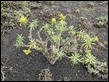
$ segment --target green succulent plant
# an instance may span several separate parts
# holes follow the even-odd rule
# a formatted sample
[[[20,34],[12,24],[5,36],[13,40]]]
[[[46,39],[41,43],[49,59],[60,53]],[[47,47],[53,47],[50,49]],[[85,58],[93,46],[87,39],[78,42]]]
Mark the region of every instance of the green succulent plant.
[[[66,31],[66,27],[65,26],[61,26],[56,29],[61,32]]]
[[[64,57],[65,53],[61,50],[62,51],[58,51],[56,55],[56,59],[58,60],[59,59],[60,60]]]
[[[33,29],[33,30],[37,27],[37,23],[38,23],[37,19],[34,20],[30,23],[29,28]]]
[[[1,31],[2,33],[0,34],[4,34],[6,32],[10,31],[10,33],[12,29],[20,27],[19,26],[19,22],[18,21],[20,17],[24,15],[24,16],[28,17],[30,14],[31,10],[30,10],[28,1],[16,1],[18,2],[14,1],[1,1]],[[27,22],[25,17],[24,17],[20,20],[20,24],[22,21],[22,25],[23,24]],[[22,20],[23,18],[23,22]]]
[[[84,59],[84,64],[89,64],[94,65],[96,62],[96,57],[91,54],[86,54],[85,58]]]
[[[70,59],[73,64],[77,64],[81,62],[81,55],[79,53],[75,53],[71,55],[73,56],[70,57]]]
[[[82,42],[83,42],[82,46],[83,45],[85,49],[91,49],[93,44],[94,46],[95,44],[93,41],[93,37],[92,39],[89,35],[85,35],[85,36]]]
[[[31,39],[29,43],[29,48],[34,48],[32,49],[36,48],[36,43],[34,39]]]
[[[86,54],[91,54],[91,50],[87,49],[86,51],[85,49]]]
[[[57,60],[61,60],[64,57],[68,57],[66,58],[70,59],[73,64],[77,64],[82,63],[80,64],[85,65],[89,72],[89,73],[93,73],[98,75],[100,72],[104,73],[99,75],[106,75],[106,76],[102,76],[105,78],[107,76],[106,74],[107,72],[106,66],[108,66],[104,64],[106,63],[97,63],[99,62],[96,58],[91,52],[92,46],[95,45],[95,42],[99,42],[99,40],[97,36],[93,37],[93,38],[89,35],[83,31],[76,31],[76,30],[73,25],[72,25],[68,27],[67,28],[67,24],[65,20],[66,18],[67,17],[61,14],[60,15],[60,20],[56,19],[57,18],[52,18],[51,22],[49,23],[45,23],[36,33],[38,38],[33,38],[32,36],[32,32],[35,28],[36,29],[38,21],[37,20],[37,19],[32,21],[29,26],[29,41],[27,45],[24,44],[24,37],[22,35],[18,35],[15,46],[18,47],[25,47],[27,48],[22,51],[26,54],[24,55],[29,55],[32,51],[32,49],[38,50],[43,52],[43,54],[51,64],[54,64]],[[40,33],[43,32],[44,32],[46,36],[46,40],[44,41],[43,41]],[[63,37],[65,31],[66,33],[67,31],[68,36]],[[80,55],[84,52],[85,52],[85,54],[84,56]],[[50,41],[50,45],[49,43]]]
[[[98,74],[99,72],[99,70],[97,70],[94,68],[89,64],[85,67],[87,67],[89,73],[92,74],[93,73],[94,74]]]
[[[55,24],[55,26],[54,30],[59,31],[57,32],[62,32],[67,30],[66,25],[66,21],[64,20],[60,20],[59,22]]]
[[[23,37],[21,33],[21,35],[18,34],[15,45],[16,47],[20,47],[23,46],[24,42],[24,35]]]
[[[52,37],[51,37],[54,42],[59,42],[60,38],[58,35],[52,35]]]
[[[77,36],[82,39],[84,39],[85,35],[86,35],[84,31],[79,31],[78,33],[77,31]]]
[[[48,35],[52,35],[50,36],[55,35],[55,33],[53,29],[51,28],[48,29],[50,30],[47,30]]]
[[[95,25],[98,27],[106,27],[106,25],[108,22],[108,17],[102,16],[97,18],[96,17],[97,21]]]
[[[69,28],[69,32],[71,35],[75,35],[77,33],[76,30],[75,30],[73,25],[72,24]]]
[[[50,25],[47,23],[43,25],[42,28],[42,29],[47,30],[49,29]]]
[[[87,68],[89,73],[92,74],[96,75],[100,78],[108,79],[108,71],[106,62],[102,62],[98,61],[93,65],[88,64],[86,67]]]
[[[65,25],[66,27],[67,22],[63,20],[60,20],[59,22],[60,26],[64,27]]]

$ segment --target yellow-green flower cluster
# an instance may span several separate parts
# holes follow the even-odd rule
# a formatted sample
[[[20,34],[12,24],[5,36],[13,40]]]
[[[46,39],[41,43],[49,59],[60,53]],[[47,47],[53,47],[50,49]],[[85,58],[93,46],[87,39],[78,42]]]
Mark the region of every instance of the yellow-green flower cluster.
[[[30,47],[29,49],[26,49],[22,51],[26,54],[24,55],[29,55],[27,54],[31,53]]]
[[[66,18],[67,17],[62,14],[59,15],[60,19],[61,20],[65,20]]]
[[[27,55],[32,52],[31,51],[30,49],[32,49],[36,47],[36,42],[33,40],[32,39],[29,43],[29,47],[28,45],[29,48],[25,50],[22,51],[26,54],[24,55]]]
[[[27,18],[25,16],[21,16],[19,20],[19,22],[21,25],[25,25],[27,22]]]
[[[63,22],[66,18],[66,16],[62,14],[59,14],[59,18],[62,22],[63,19]],[[56,18],[52,18],[51,21],[52,24],[56,24],[57,21]]]
[[[56,22],[56,18],[52,18],[51,22],[53,23],[51,24],[55,24]]]
[[[94,42],[98,42],[98,37],[96,35],[93,39]]]

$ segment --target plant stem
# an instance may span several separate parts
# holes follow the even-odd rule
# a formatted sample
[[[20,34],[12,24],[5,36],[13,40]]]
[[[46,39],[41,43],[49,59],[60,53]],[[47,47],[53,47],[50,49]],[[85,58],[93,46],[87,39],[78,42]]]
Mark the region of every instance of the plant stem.
[[[40,35],[40,31],[37,32],[39,40],[42,41],[42,39]]]
[[[23,44],[22,47],[29,47],[29,45]]]
[[[32,38],[32,28],[30,28],[29,33],[29,40],[33,39]]]
[[[59,40],[58,44],[58,48],[59,50],[61,39],[62,30],[59,34],[60,39]]]

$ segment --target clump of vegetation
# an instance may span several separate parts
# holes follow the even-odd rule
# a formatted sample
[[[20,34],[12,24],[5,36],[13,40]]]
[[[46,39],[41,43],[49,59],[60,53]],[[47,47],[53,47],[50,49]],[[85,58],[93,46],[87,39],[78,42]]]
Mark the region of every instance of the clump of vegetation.
[[[41,1],[34,1],[34,4],[32,1],[30,5],[31,7],[31,9],[38,9],[42,8],[42,6]]]
[[[15,45],[17,47],[21,47],[24,43],[24,36],[21,35],[23,34],[19,35],[18,35]]]
[[[81,11],[80,8],[77,8],[75,11],[75,13],[80,14]]]
[[[100,28],[105,27],[107,26],[108,22],[108,18],[103,16],[96,18],[97,22],[94,24],[95,26]]]
[[[40,74],[39,75],[38,80],[41,81],[53,81],[52,74],[53,73],[51,73],[49,68],[45,69],[42,69]]]
[[[70,56],[71,61],[73,64],[77,64],[81,62],[81,55],[80,54],[75,52],[75,54],[72,54],[71,58]]]
[[[93,47],[91,46],[95,44],[93,40],[93,38],[92,38],[88,35],[84,35],[82,43],[83,41],[83,44],[82,44],[86,50],[89,49],[91,49]]]
[[[107,79],[108,77],[108,68],[106,62],[104,62],[96,61],[96,63],[92,65],[93,64],[89,64],[85,67],[87,68],[89,73],[92,74],[96,75],[100,78],[101,78]]]
[[[93,8],[94,7],[94,3],[93,2],[89,2],[88,5],[88,7]]]
[[[25,19],[21,20],[20,18],[20,23],[21,25],[25,25],[29,27],[29,32],[28,39],[29,41],[26,45],[23,40],[22,35],[18,35],[15,46],[18,47],[23,47],[27,48],[23,50],[23,51],[25,55],[29,55],[31,53],[32,49],[38,50],[42,52],[43,52],[43,54],[51,64],[55,64],[56,61],[60,60],[64,57],[68,58],[74,64],[79,64],[79,63],[86,66],[86,67],[90,73],[95,73],[93,74],[100,75],[102,74],[102,77],[107,76],[107,71],[106,73],[107,68],[105,64],[105,66],[100,65],[102,64],[102,62],[98,61],[94,55],[92,54],[91,50],[94,46],[92,45],[96,45],[99,41],[98,37],[96,36],[93,37],[89,35],[83,31],[76,31],[76,30],[73,25],[67,27],[66,16],[62,14],[59,14],[59,18],[52,18],[50,22],[51,23],[47,23],[43,24],[41,28],[39,28],[39,29],[36,34],[37,34],[38,38],[33,38],[32,36],[32,32],[37,28],[38,24],[38,20],[36,19],[31,22],[29,22],[26,20],[26,17],[22,17]],[[44,32],[46,36],[47,36],[45,40],[42,40],[40,32]],[[67,33],[67,35],[65,36],[62,35],[65,33]],[[48,46],[48,42],[50,42],[49,48]],[[80,52],[81,49],[84,52]],[[91,71],[92,67],[93,68],[92,72]],[[103,68],[104,69],[99,69],[99,68]],[[28,23],[28,26],[27,24]],[[98,63],[99,62],[99,65]],[[102,73],[101,72],[102,70]]]
[[[14,1],[1,1],[1,31],[3,35],[5,32],[9,32],[11,30],[17,27],[18,27],[19,23],[18,22],[19,18],[23,15],[27,17],[29,16],[31,11],[30,12],[29,6],[27,1],[16,1],[18,2]]]

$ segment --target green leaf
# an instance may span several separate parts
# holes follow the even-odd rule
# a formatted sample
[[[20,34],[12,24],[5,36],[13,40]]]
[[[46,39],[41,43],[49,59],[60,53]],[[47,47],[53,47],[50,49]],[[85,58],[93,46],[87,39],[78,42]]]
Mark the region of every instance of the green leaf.
[[[49,35],[51,35],[55,34],[55,33],[52,28],[48,28],[50,29],[46,30]]]
[[[61,26],[59,30],[62,32],[62,31],[66,31],[66,26],[62,27]]]
[[[54,35],[51,37],[54,42],[59,42],[60,38],[58,35]]]
[[[86,51],[85,49],[86,54],[91,54],[91,50],[86,49]]]
[[[29,43],[29,48],[34,48],[32,49],[36,48],[36,43],[34,39],[31,39]]]
[[[56,55],[56,59],[58,60],[59,58],[61,60],[64,56],[65,55],[63,51],[58,51]]]
[[[21,33],[21,35],[18,34],[16,41],[16,43],[14,45],[17,47],[21,47],[24,43],[23,44],[24,40],[24,35],[23,37]]]
[[[92,39],[89,35],[85,35],[83,41],[82,40],[83,44],[81,45],[83,45],[85,49],[89,49],[93,47],[91,46],[96,44],[93,42],[93,37]]]
[[[49,26],[51,26],[47,23],[41,27],[45,30],[49,30]]]
[[[34,20],[30,23],[29,28],[32,28],[33,30],[37,27],[37,23],[38,23],[37,19]]]
[[[55,29],[58,31],[62,31],[60,32],[65,31],[67,30],[66,25],[62,25],[58,23],[58,24],[55,25]]]
[[[69,33],[73,34],[72,35],[76,34],[76,32],[73,25],[72,24],[69,28]]]
[[[81,62],[81,55],[79,53],[75,53],[71,55],[73,56],[70,57],[72,63],[75,64],[79,64],[77,63]]]
[[[66,21],[62,20],[60,21],[59,22],[60,26],[66,26],[67,22],[66,24]]]
[[[91,54],[86,54],[86,58],[85,56],[84,61],[85,64],[89,64],[94,65],[96,63],[96,59],[95,56],[94,56]]]
[[[80,38],[84,39],[85,35],[86,35],[84,31],[80,31],[76,34],[79,34],[77,36]]]

